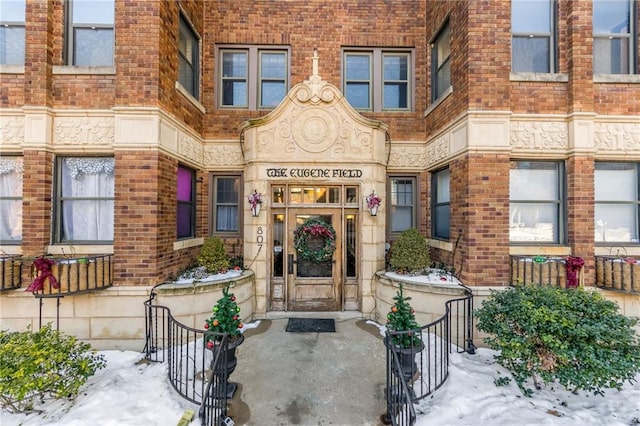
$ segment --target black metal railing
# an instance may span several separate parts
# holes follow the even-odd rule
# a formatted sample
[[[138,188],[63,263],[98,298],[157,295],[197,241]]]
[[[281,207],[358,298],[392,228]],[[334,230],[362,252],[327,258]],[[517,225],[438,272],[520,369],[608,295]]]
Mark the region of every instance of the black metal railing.
[[[23,261],[20,255],[0,255],[0,292],[10,290],[21,288],[21,280]]]
[[[475,353],[476,348],[473,342],[473,294],[469,288],[462,286],[465,296],[445,302],[445,314],[438,319],[417,329],[404,331],[387,331],[385,339],[387,350],[387,385],[386,389],[387,405],[386,420],[395,425],[413,425],[415,421],[415,411],[413,404],[425,398],[443,385],[448,377],[449,367],[449,354],[454,350],[459,353],[466,352],[470,354]],[[423,344],[409,348],[400,348],[393,344],[394,337],[410,333],[419,338]]]
[[[596,286],[608,290],[614,290],[633,293],[640,293],[640,259],[632,257],[612,256],[596,256]]]
[[[565,259],[561,257],[531,256],[510,256],[510,284],[536,285],[566,287],[566,268]]]
[[[109,287],[113,285],[114,270],[113,269],[113,255],[109,254],[104,255],[96,255],[73,258],[49,258],[54,262],[49,271],[57,282],[57,288],[53,285],[52,281],[48,278],[43,281],[43,285],[41,289],[33,293],[36,298],[53,298],[101,290]],[[43,272],[36,270],[32,263],[31,268],[31,274],[34,279],[39,276]]]
[[[167,362],[169,382],[179,395],[191,402],[200,405],[199,415],[203,425],[221,425],[227,418],[227,359],[228,335],[200,330],[183,325],[173,317],[169,308],[165,306],[154,304],[156,293],[152,290],[149,298],[145,303],[145,327],[146,331],[144,352],[147,359],[154,362]],[[216,350],[207,349],[207,342],[216,340]]]

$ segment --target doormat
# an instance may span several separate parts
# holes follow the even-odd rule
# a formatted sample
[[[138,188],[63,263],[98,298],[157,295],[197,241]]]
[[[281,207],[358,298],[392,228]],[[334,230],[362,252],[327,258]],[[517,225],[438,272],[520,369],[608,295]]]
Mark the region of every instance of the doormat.
[[[289,318],[286,329],[287,332],[335,332],[335,320],[333,319],[300,318]]]

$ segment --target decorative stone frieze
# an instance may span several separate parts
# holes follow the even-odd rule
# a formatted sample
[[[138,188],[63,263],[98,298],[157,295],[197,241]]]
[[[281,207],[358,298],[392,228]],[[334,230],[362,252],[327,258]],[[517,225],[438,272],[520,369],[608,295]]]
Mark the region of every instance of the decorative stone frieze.
[[[427,151],[428,148],[424,146],[392,146],[389,162],[389,167],[398,168],[407,168],[424,167],[427,163],[432,162]]]
[[[24,116],[0,116],[0,146],[7,145],[20,145],[24,143]]]
[[[640,123],[594,123],[594,143],[595,147],[598,152],[605,151],[640,151]]]
[[[178,154],[198,164],[202,164],[203,152],[203,148],[202,143],[187,134],[183,132],[178,132]]]
[[[240,168],[243,167],[243,158],[238,142],[226,144],[216,143],[209,143],[204,146],[204,168],[219,167],[227,167],[231,166]]]
[[[510,124],[510,144],[512,149],[534,149],[557,150],[564,150],[568,148],[569,142],[567,124],[563,122],[535,121],[512,121]]]
[[[115,121],[113,117],[61,117],[59,116],[54,118],[54,133],[53,140],[55,145],[113,145],[115,138]]]

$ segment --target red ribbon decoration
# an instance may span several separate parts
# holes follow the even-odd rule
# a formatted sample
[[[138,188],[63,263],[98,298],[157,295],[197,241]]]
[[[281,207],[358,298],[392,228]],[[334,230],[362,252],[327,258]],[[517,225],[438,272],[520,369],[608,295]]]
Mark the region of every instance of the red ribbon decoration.
[[[51,268],[56,263],[52,260],[44,257],[38,257],[34,262],[34,266],[39,273],[39,274],[29,286],[25,291],[35,292],[43,289],[45,280],[48,278],[51,286],[56,289],[59,288],[59,284],[52,272]]]

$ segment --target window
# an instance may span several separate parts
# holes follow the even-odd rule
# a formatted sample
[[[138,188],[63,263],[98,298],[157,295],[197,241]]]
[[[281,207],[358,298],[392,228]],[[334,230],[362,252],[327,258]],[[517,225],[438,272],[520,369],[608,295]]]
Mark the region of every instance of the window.
[[[415,178],[409,177],[398,177],[390,179],[390,229],[391,233],[399,233],[409,228],[414,227],[416,222],[415,213]]]
[[[634,64],[636,48],[634,35],[638,29],[633,27],[637,21],[635,15],[635,4],[633,0],[593,0],[593,20],[594,42],[593,52],[594,74],[629,74],[634,73]]]
[[[289,58],[288,51],[272,49],[261,49],[257,47],[243,49],[221,49],[219,55],[221,59],[220,68],[220,107],[246,108],[254,110],[260,108],[275,108],[284,98],[288,90]]]
[[[192,28],[186,20],[181,14],[179,28],[179,73],[178,80],[182,87],[195,98],[199,99],[199,40]]]
[[[546,162],[512,161],[510,173],[510,242],[519,242],[561,243],[564,238],[563,179],[564,168],[562,163],[556,162]]]
[[[556,2],[552,0],[512,0],[511,19],[512,43],[512,72],[547,73],[555,72],[555,12]]]
[[[65,157],[58,159],[57,175],[56,224],[56,242],[86,243],[97,242],[112,242],[114,233],[114,158],[82,157]]]
[[[0,11],[0,65],[24,65],[25,59],[25,0],[2,0]]]
[[[0,243],[5,244],[19,244],[22,239],[22,197],[23,175],[23,159],[20,157],[13,157],[5,156],[0,158]]]
[[[446,240],[450,239],[450,170],[449,168],[435,172],[432,176],[432,235],[436,238]]]
[[[640,243],[639,227],[640,213],[640,205],[639,164],[635,163],[605,163],[595,162],[595,241],[601,243]]]
[[[397,110],[406,111],[411,109],[411,86],[410,82],[411,62],[411,53],[400,51],[388,51],[378,49],[374,50],[350,51],[344,52],[344,86],[343,91],[349,103],[356,109],[378,111],[392,111]]]
[[[214,232],[238,233],[239,229],[239,220],[240,210],[239,206],[240,194],[239,190],[240,180],[240,176],[216,176],[214,179],[214,195],[213,193],[214,207],[212,210],[214,213]]]
[[[195,237],[196,203],[195,172],[183,166],[179,166],[177,172],[177,238],[179,239]]]
[[[442,97],[451,86],[451,70],[450,57],[451,51],[450,46],[451,36],[449,24],[447,21],[444,26],[440,31],[431,45],[432,52],[432,75],[431,79],[432,91],[432,101],[435,101]]]
[[[114,0],[68,0],[67,4],[68,22],[68,46],[67,59],[71,65],[80,66],[113,66],[114,60],[114,23],[115,7]]]

